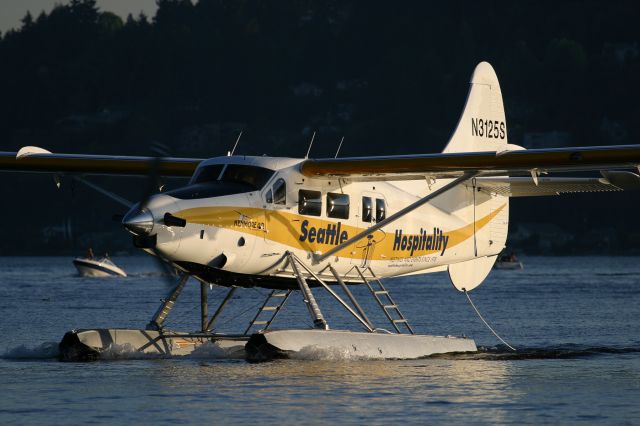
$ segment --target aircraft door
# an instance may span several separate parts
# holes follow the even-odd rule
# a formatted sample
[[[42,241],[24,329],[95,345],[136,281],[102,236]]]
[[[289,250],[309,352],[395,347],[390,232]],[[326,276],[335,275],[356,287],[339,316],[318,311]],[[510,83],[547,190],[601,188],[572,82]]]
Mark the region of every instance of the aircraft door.
[[[253,257],[253,253],[256,247],[256,240],[258,240],[253,232],[260,227],[262,220],[259,216],[253,214],[252,209],[246,209],[239,207],[236,211],[237,215],[237,221],[241,227],[241,232],[246,229],[246,233],[244,233],[238,237],[234,235],[230,240],[218,243],[230,248],[229,250],[223,252],[227,258],[227,265],[233,269],[237,270],[246,266]],[[250,206],[255,205],[254,199],[260,194],[256,192],[255,193],[241,194],[245,199],[243,204]]]
[[[387,205],[386,200],[382,194],[371,192],[363,192],[360,198],[360,203],[358,215],[359,217],[358,226],[363,229],[366,229],[385,219],[387,214]],[[364,239],[355,243],[354,247],[355,255],[352,259],[352,263],[364,268],[368,266],[372,258],[378,243],[384,239],[385,235],[384,231],[378,230]]]
[[[265,224],[264,242],[268,245],[273,245],[278,243],[278,231],[282,229],[283,218],[279,211],[286,210],[289,197],[287,193],[287,186],[286,181],[282,178],[277,178],[273,184],[268,186],[264,189],[262,194],[264,210]]]

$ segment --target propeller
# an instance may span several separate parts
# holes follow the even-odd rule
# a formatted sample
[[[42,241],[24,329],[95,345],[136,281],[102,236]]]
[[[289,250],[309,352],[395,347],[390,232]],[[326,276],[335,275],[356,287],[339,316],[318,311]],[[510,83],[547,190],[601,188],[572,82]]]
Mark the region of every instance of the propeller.
[[[176,283],[170,278],[179,276],[172,262],[163,257],[156,247],[157,241],[157,235],[151,233],[155,224],[153,216],[149,210],[148,205],[152,197],[159,192],[162,186],[160,175],[160,170],[163,158],[167,156],[167,146],[157,143],[151,145],[151,150],[154,155],[149,158],[149,171],[146,187],[140,202],[135,204],[127,214],[122,218],[121,222],[129,231],[133,233],[133,243],[136,247],[149,250],[153,253],[153,258],[159,270],[163,272],[163,276],[167,278],[167,284],[172,286]],[[167,226],[175,226],[182,227],[186,226],[186,220],[177,217],[168,212],[163,217],[164,224]],[[118,215],[114,215],[114,220],[117,216]]]

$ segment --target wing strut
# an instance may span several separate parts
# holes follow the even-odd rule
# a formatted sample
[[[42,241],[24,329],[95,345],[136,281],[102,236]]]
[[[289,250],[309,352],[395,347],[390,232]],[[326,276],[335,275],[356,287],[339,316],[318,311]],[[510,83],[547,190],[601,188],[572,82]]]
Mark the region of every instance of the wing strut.
[[[79,176],[73,176],[73,179],[95,190],[108,197],[129,209],[130,209],[134,203],[122,197],[99,186]]]
[[[463,182],[478,175],[478,171],[465,172],[465,173],[451,182],[406,207],[349,239],[343,243],[336,246],[330,250],[323,254],[313,256],[314,263],[318,263],[323,261],[336,253],[358,241],[372,234],[379,229],[393,222],[423,205],[438,196],[457,186]]]

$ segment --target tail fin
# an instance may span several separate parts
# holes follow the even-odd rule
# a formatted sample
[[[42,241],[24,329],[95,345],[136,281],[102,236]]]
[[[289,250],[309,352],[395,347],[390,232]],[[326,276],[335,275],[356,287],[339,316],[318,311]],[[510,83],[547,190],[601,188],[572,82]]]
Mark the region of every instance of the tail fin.
[[[489,151],[499,152],[507,149],[507,128],[501,91],[496,74],[492,66],[486,62],[481,62],[476,67],[471,78],[469,92],[465,106],[457,127],[444,150],[443,153],[462,152]]]
[[[448,266],[450,280],[457,289],[470,291],[482,283],[491,270],[499,252],[505,247],[508,229],[509,215],[508,197],[476,191],[475,179],[470,184],[452,190],[450,196],[455,197],[459,209],[453,213],[468,223],[473,225],[472,235],[459,250],[459,257],[467,260]],[[482,61],[475,69],[471,79],[470,89],[465,106],[457,127],[444,150],[444,153],[488,151],[498,152],[519,148],[508,144],[506,123],[502,95],[496,74],[491,65]],[[484,218],[490,218],[487,223],[479,224]]]

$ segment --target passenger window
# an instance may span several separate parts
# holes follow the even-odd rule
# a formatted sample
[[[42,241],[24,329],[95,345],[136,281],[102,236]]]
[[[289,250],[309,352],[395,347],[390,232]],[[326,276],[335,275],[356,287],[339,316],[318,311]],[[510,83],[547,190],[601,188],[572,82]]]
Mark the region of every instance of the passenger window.
[[[386,210],[385,201],[382,199],[376,199],[376,222],[379,222],[385,219],[386,215]]]
[[[327,193],[327,216],[332,218],[349,219],[349,197],[347,194],[333,193]]]
[[[286,205],[286,184],[283,178],[279,178],[273,186],[273,204]]]
[[[321,215],[322,203],[321,192],[319,191],[299,190],[298,210],[300,214],[319,216]]]
[[[265,198],[266,203],[273,203],[273,196],[272,191],[270,188],[269,191],[266,193]]]
[[[369,197],[362,197],[362,221],[365,222],[371,222],[372,220],[372,199]]]

